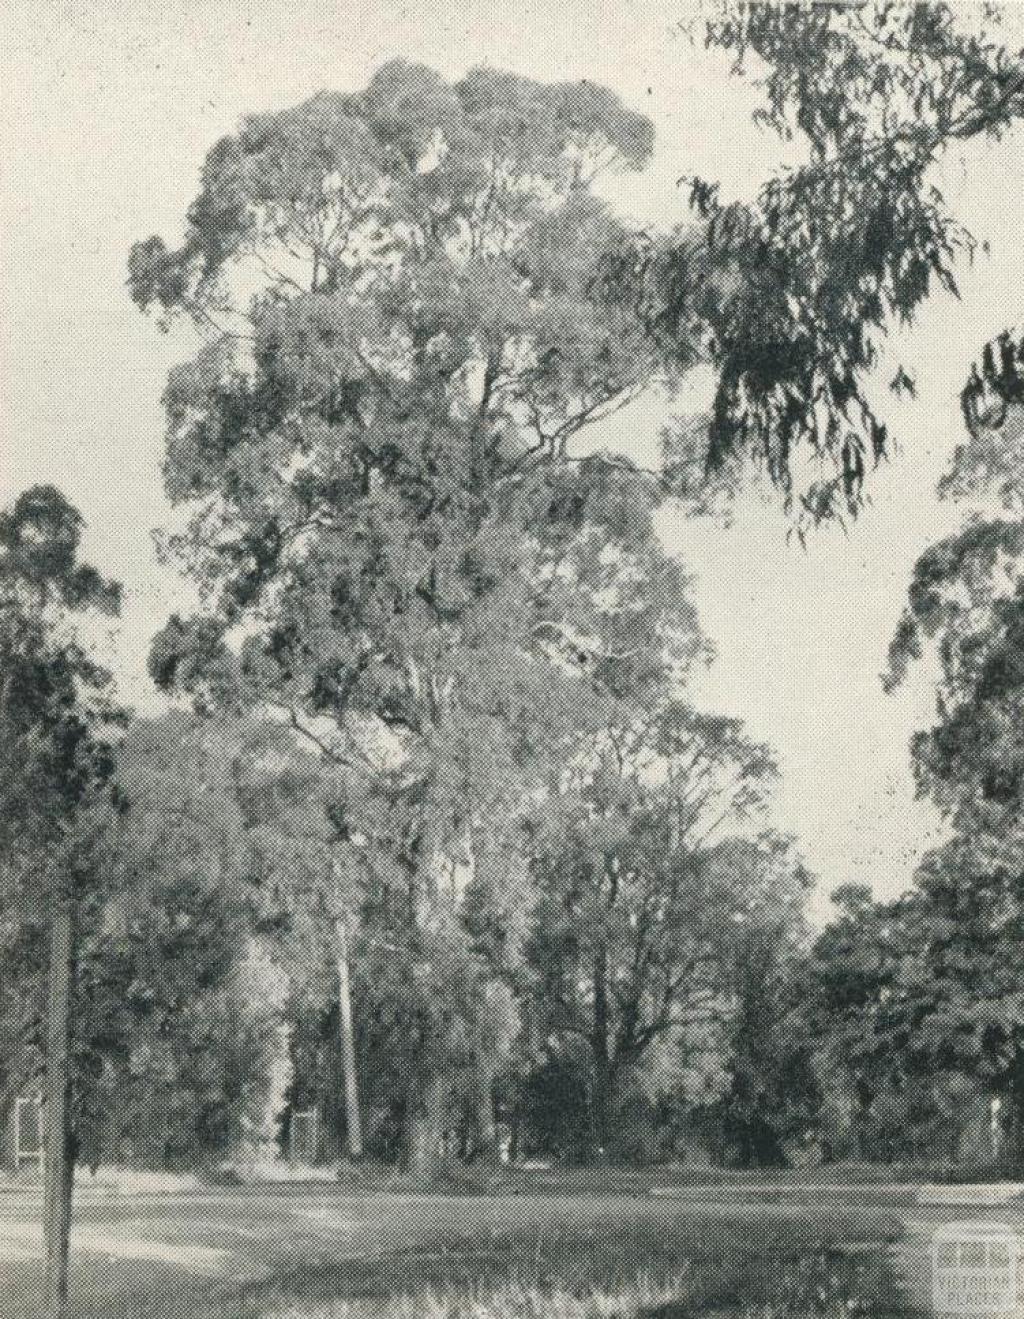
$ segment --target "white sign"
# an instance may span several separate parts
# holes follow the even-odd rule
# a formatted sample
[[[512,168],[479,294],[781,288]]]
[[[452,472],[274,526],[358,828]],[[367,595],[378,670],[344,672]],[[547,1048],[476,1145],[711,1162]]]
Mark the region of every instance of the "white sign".
[[[938,1319],[1024,1319],[1024,1308],[1018,1298],[1018,1278],[1020,1274],[1021,1244],[1014,1227],[1003,1223],[979,1221],[946,1224],[936,1230],[932,1237],[931,1258],[933,1308]]]

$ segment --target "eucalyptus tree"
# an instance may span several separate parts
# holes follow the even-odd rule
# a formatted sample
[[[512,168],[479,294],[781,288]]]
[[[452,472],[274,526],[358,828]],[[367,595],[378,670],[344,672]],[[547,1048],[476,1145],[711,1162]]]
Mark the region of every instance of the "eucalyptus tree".
[[[406,1070],[408,1124],[446,1103],[442,1079],[452,1059],[431,1024],[431,998],[413,990],[434,968],[459,965],[468,939],[459,910],[459,873],[482,861],[474,841],[504,827],[524,795],[542,790],[565,747],[604,719],[608,701],[654,702],[701,647],[680,568],[664,553],[651,520],[658,482],[611,453],[581,454],[579,433],[627,404],[649,384],[656,361],[634,312],[606,290],[606,257],[621,247],[625,233],[592,188],[604,170],[640,168],[651,152],[651,125],[593,83],[546,85],[485,68],[449,84],[426,68],[397,62],[382,67],[362,93],[320,95],[290,111],[253,116],[211,150],[177,250],[155,237],[132,248],[129,281],[138,305],[193,320],[205,336],[197,354],[168,377],[166,479],[169,496],[192,516],[170,547],[208,595],[201,617],[171,620],[152,648],[151,670],[160,686],[192,690],[203,703],[249,704],[276,711],[302,742],[350,772],[354,835],[372,842],[386,896],[384,926],[403,926],[406,992],[422,1004],[420,1061]]]
[[[1024,53],[1014,43],[1014,6],[919,3],[914,0],[868,0],[862,4],[795,4],[714,0],[703,8],[700,24],[707,46],[732,58],[734,73],[761,89],[755,119],[776,137],[792,163],[768,168],[753,198],[727,198],[715,178],[689,178],[692,217],[670,240],[648,235],[633,245],[620,276],[675,370],[703,360],[715,370],[715,394],[707,426],[676,426],[666,444],[665,476],[672,489],[700,502],[735,491],[750,464],[777,485],[801,530],[825,518],[856,515],[872,470],[894,449],[876,376],[887,335],[910,322],[935,291],[958,294],[958,266],[984,249],[986,235],[971,234],[958,215],[956,201],[943,194],[940,168],[954,149],[1001,138],[1024,117]],[[896,393],[915,393],[914,371],[898,363],[889,383]]]

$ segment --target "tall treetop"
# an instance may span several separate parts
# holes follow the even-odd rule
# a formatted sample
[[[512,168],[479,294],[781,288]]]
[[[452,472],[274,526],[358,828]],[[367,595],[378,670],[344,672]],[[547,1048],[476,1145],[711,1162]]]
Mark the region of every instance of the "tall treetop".
[[[290,718],[372,716],[414,738],[433,737],[455,705],[480,734],[484,718],[518,724],[556,692],[566,669],[611,693],[659,686],[666,649],[682,667],[700,650],[683,574],[659,544],[651,516],[659,485],[615,454],[575,454],[571,442],[581,429],[629,403],[649,384],[656,365],[643,325],[606,285],[606,262],[626,233],[591,187],[602,169],[640,167],[650,151],[651,125],[592,84],[550,86],[483,69],[451,85],[426,68],[388,64],[359,95],[321,95],[287,112],[253,117],[211,151],[181,249],[171,253],[156,239],[134,248],[129,266],[136,301],[194,317],[208,332],[194,359],[172,370],[167,387],[166,488],[194,516],[172,547],[208,594],[208,618],[172,622],[154,647],[150,668],[160,682],[229,697],[233,687],[281,706]],[[246,635],[237,654],[224,649],[222,638],[244,620]]]
[[[458,82],[448,83],[426,66],[394,60],[380,68],[362,94],[321,93],[293,110],[248,117],[237,134],[217,142],[203,166],[200,192],[189,210],[183,245],[173,252],[157,237],[134,246],[129,262],[132,293],[142,308],[156,302],[166,311],[197,309],[210,298],[230,263],[266,244],[313,262],[312,290],[336,289],[347,271],[371,258],[384,269],[415,245],[426,244],[460,255],[507,249],[523,226],[610,167],[638,169],[650,155],[654,130],[644,117],[626,109],[610,91],[586,82],[547,85],[490,68],[476,68]]]

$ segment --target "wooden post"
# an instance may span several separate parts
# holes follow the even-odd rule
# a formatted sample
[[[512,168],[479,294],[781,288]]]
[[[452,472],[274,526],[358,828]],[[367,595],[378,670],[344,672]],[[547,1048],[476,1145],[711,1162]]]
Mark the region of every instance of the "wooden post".
[[[44,1224],[45,1255],[44,1300],[44,1319],[68,1319],[68,1273],[74,1164],[71,1124],[71,1021],[74,936],[74,900],[70,891],[56,893],[52,918],[47,1019]]]

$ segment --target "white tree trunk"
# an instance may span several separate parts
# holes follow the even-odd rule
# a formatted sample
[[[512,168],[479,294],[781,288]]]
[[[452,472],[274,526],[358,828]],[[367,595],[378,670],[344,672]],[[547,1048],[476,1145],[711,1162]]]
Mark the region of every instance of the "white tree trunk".
[[[335,919],[336,955],[339,995],[339,1012],[348,1153],[353,1160],[361,1159],[363,1152],[363,1147],[351,1001],[350,975],[347,930],[343,918],[339,917]]]

